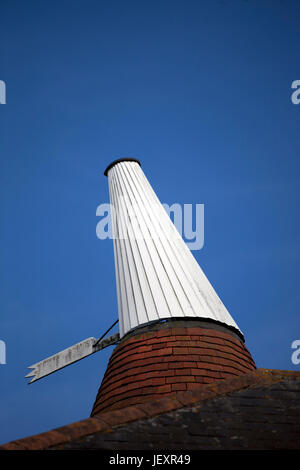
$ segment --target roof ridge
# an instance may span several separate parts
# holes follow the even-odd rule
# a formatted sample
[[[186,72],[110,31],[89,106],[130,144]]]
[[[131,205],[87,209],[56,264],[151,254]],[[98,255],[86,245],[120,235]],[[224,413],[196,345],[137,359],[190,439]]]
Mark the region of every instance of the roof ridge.
[[[105,411],[94,416],[77,422],[42,433],[10,442],[0,446],[0,450],[43,450],[78,439],[96,432],[100,432],[109,430],[113,427],[121,426],[133,421],[141,419],[146,419],[184,407],[189,406],[215,398],[229,394],[233,392],[247,388],[255,388],[264,385],[270,385],[290,378],[300,379],[300,372],[296,371],[292,371],[261,368],[237,377],[226,379],[217,383],[204,385],[199,384],[199,388],[189,391],[180,391],[172,395],[141,404],[134,405],[118,410]]]

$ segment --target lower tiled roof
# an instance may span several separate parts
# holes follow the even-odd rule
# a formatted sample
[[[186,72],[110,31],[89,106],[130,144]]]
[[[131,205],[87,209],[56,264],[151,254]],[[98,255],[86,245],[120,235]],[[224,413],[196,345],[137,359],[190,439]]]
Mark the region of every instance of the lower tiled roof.
[[[300,372],[260,369],[249,373],[190,391],[180,391],[169,396],[126,408],[99,413],[94,417],[34,436],[19,440],[0,446],[0,450],[37,450],[58,449],[62,450],[73,449],[86,450],[90,449],[133,450],[159,449],[178,450],[209,449],[298,449],[300,445]]]

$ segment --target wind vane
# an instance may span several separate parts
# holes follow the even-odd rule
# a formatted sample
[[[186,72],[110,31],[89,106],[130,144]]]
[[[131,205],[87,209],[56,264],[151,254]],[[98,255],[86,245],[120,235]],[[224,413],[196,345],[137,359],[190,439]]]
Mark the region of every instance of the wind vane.
[[[28,378],[33,377],[30,381],[29,384],[34,382],[72,364],[105,348],[118,342],[120,338],[119,332],[106,338],[103,337],[118,323],[118,319],[99,339],[92,337],[86,339],[41,361],[30,366],[28,368],[33,370],[24,377]]]

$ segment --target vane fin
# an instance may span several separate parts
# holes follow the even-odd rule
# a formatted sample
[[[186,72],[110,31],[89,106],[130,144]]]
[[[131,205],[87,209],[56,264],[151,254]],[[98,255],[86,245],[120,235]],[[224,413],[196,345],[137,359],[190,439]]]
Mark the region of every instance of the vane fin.
[[[116,343],[120,339],[119,332],[113,335],[100,341],[93,337],[88,338],[39,362],[27,367],[32,370],[24,377],[26,378],[34,377],[27,383],[32,383],[51,374],[80,360],[103,349],[108,346]]]

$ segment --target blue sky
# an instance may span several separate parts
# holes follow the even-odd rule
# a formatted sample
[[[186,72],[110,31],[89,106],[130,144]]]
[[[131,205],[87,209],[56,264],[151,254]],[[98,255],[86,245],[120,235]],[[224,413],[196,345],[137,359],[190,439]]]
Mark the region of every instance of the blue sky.
[[[205,243],[203,249],[193,253],[245,336],[246,342],[258,367],[299,370],[291,361],[291,342],[300,338],[299,303],[300,299],[299,280],[300,251],[299,236],[299,140],[300,106],[291,103],[291,83],[300,78],[299,49],[299,2],[274,0],[146,1],[53,1],[49,2],[0,0],[0,77],[7,85],[7,104],[0,106],[0,179],[1,227],[0,338],[7,346],[7,365],[0,365],[0,443],[23,437],[89,417],[112,347],[29,386],[24,378],[27,366],[90,336],[99,336],[117,318],[117,306],[112,241],[96,238],[96,206],[108,201],[107,179],[102,175],[105,168],[114,158],[127,157],[140,158],[145,173],[161,201],[168,203],[201,203],[205,205]]]

